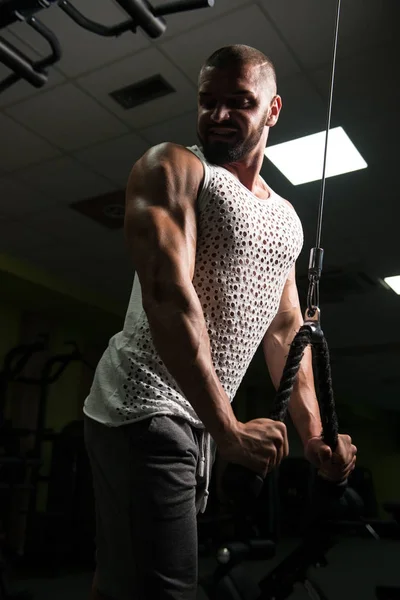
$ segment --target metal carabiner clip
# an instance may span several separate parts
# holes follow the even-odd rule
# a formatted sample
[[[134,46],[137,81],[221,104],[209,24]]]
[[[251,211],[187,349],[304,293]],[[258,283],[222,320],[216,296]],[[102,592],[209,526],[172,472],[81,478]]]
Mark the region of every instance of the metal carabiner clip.
[[[308,328],[311,333],[311,344],[318,343],[324,338],[324,335],[320,325],[320,309],[316,306],[312,306],[312,313],[311,315],[308,308],[306,309],[303,327]]]

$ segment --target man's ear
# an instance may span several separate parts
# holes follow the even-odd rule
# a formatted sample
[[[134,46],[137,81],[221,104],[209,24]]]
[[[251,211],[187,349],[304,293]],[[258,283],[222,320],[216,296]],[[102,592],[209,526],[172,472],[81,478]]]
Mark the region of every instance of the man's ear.
[[[265,125],[269,127],[273,127],[277,122],[279,118],[280,112],[282,108],[282,100],[279,95],[275,95],[272,99],[270,105],[267,115],[267,119]]]

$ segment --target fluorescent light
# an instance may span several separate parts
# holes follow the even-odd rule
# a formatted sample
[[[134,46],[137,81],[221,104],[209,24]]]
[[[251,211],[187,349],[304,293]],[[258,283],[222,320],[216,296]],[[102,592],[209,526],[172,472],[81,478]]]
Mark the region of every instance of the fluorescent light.
[[[326,132],[317,133],[307,136],[266,148],[265,155],[285,176],[293,185],[297,185],[322,179],[324,149]],[[326,178],[362,169],[368,166],[341,126],[329,130],[326,172]]]
[[[400,295],[400,275],[396,275],[398,276],[393,276],[384,278],[385,283],[393,289],[393,291]]]

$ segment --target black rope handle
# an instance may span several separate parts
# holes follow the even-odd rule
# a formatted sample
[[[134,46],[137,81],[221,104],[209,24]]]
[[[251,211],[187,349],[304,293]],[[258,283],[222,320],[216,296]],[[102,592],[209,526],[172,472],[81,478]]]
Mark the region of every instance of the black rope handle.
[[[292,342],[283,372],[278,390],[274,401],[274,405],[270,414],[270,418],[277,421],[284,421],[287,414],[290,399],[294,384],[305,349],[311,342],[312,330],[304,324],[298,332]]]
[[[311,345],[314,358],[314,371],[315,379],[319,392],[319,405],[322,424],[322,439],[334,452],[338,441],[338,421],[335,407],[328,344],[318,322],[311,321],[305,323],[296,335],[291,345],[278,390],[270,416],[271,419],[284,422],[287,414],[290,399],[294,384],[306,346]]]
[[[315,368],[317,375],[317,379],[319,390],[320,403],[319,401],[320,412],[323,430],[322,431],[322,439],[334,452],[337,446],[338,440],[338,420],[335,405],[333,391],[329,352],[328,345],[323,334],[319,342],[312,346],[315,359]]]
[[[293,388],[305,350],[310,344],[313,350],[315,379],[319,392],[318,399],[322,424],[322,440],[335,452],[338,440],[338,422],[334,400],[328,345],[317,320],[311,320],[305,322],[292,341],[281,379],[269,418],[278,421],[284,422],[287,414]],[[227,467],[222,478],[223,489],[239,509],[246,506],[260,494],[264,481],[261,476],[239,464],[230,463]],[[347,483],[346,481],[339,484],[317,477],[318,493],[341,494]]]

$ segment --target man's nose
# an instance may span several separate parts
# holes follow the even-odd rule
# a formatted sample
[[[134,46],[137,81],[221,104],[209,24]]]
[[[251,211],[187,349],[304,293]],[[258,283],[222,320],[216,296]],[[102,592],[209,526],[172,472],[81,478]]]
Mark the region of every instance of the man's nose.
[[[215,122],[221,122],[229,119],[229,111],[226,106],[222,105],[217,105],[214,109],[211,114],[211,119]]]

